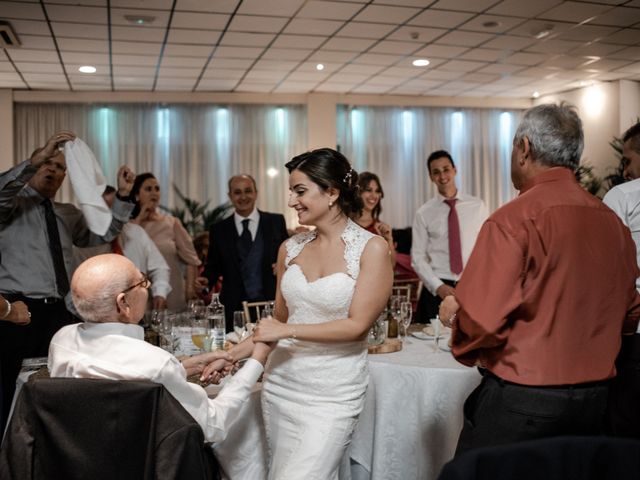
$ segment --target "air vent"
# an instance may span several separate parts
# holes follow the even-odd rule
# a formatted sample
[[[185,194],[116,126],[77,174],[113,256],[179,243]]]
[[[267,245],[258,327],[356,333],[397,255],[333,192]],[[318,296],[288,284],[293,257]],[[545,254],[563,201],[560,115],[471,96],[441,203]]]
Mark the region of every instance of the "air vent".
[[[0,21],[0,48],[16,48],[21,46],[20,42],[17,36],[9,23],[4,21]]]

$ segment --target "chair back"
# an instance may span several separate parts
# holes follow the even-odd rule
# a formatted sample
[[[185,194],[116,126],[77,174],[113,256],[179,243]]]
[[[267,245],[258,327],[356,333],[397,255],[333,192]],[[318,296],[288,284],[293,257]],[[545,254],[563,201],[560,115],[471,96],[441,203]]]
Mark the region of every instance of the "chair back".
[[[270,300],[271,301],[259,301],[253,302],[243,301],[242,305],[246,321],[249,323],[256,323],[260,318],[261,312],[265,307],[269,306],[273,307],[274,301]]]
[[[205,447],[203,431],[195,421],[162,385],[146,381],[123,381],[88,379],[44,378],[27,382],[22,388],[0,452],[0,479],[123,479],[201,479],[217,477],[217,467],[210,448]]]
[[[412,309],[414,313],[417,311],[417,307],[423,287],[423,285],[419,278],[405,278],[403,279],[394,279],[392,290],[392,294],[397,295],[403,295],[409,298],[412,304]]]

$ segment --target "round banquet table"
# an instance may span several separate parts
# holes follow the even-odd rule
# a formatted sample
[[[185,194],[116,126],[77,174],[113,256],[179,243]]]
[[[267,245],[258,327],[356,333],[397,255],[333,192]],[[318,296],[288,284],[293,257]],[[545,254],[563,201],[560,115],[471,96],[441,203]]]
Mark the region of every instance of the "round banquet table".
[[[349,449],[343,460],[339,476],[341,480],[388,480],[435,479],[446,462],[452,459],[463,420],[463,405],[466,398],[482,379],[477,370],[457,363],[450,353],[436,348],[432,339],[426,340],[409,337],[409,342],[405,343],[402,351],[388,354],[369,355],[370,380],[363,409]],[[266,448],[260,408],[260,390],[256,389],[231,428],[227,438],[213,447],[227,478],[231,480],[260,480],[265,478]]]

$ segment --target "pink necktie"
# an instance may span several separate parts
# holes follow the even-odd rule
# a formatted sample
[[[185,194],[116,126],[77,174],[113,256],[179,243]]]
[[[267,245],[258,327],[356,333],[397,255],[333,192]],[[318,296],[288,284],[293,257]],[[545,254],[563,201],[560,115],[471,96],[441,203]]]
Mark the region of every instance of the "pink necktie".
[[[444,199],[445,203],[451,208],[448,217],[448,234],[449,248],[450,266],[452,273],[459,274],[463,271],[463,266],[461,248],[460,227],[457,212],[455,206],[457,199]]]

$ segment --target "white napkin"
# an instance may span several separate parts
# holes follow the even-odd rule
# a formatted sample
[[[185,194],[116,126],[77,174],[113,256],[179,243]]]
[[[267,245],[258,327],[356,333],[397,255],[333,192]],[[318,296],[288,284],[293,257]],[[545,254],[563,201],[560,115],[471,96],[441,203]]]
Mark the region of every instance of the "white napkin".
[[[107,184],[100,166],[90,148],[80,139],[76,137],[75,141],[65,142],[64,150],[68,173],[76,197],[90,230],[98,235],[104,235],[107,231],[112,220],[112,213],[101,196]]]

